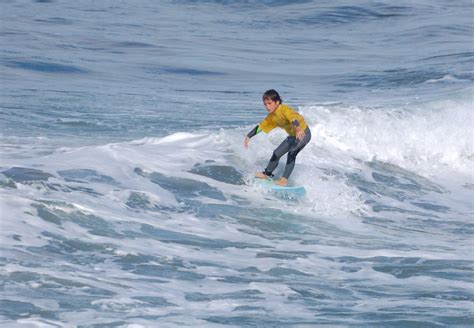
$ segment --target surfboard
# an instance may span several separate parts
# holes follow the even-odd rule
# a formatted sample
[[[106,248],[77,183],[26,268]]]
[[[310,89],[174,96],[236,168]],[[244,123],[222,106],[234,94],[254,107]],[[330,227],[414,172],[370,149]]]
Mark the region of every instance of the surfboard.
[[[255,178],[256,182],[272,192],[279,194],[297,197],[305,196],[306,192],[305,188],[302,186],[280,186],[275,184],[274,180],[270,179],[261,179]]]

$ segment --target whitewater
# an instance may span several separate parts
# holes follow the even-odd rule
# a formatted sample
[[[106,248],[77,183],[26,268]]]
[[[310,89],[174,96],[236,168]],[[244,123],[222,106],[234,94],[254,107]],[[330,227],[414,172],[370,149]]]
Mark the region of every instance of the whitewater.
[[[474,325],[473,233],[474,195],[473,39],[472,1],[402,1],[396,5],[386,1],[289,1],[281,0],[213,1],[101,1],[8,1],[1,3],[0,112],[0,324],[5,327],[469,327]],[[260,95],[269,88],[278,89],[284,101],[302,114],[312,131],[312,140],[299,155],[289,183],[306,186],[305,197],[282,197],[253,182],[253,174],[265,167],[273,150],[286,136],[282,129],[256,135],[245,150],[242,139],[266,114]],[[284,157],[275,174],[283,174]]]

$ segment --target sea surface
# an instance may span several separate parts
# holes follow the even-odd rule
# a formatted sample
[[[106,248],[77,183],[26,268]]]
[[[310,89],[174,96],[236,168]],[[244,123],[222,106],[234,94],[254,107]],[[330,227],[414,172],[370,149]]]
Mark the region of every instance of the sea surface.
[[[472,327],[474,323],[474,113],[474,5],[471,0],[443,1],[216,0],[104,1],[2,0],[0,12],[0,327]],[[262,170],[285,134],[281,130],[255,136],[245,151],[242,138],[266,115],[260,96],[269,88],[277,89],[286,103],[302,113],[312,131],[312,140],[299,156],[290,184],[306,186],[305,197],[272,193],[253,181],[253,173]],[[284,157],[275,174],[282,175]]]

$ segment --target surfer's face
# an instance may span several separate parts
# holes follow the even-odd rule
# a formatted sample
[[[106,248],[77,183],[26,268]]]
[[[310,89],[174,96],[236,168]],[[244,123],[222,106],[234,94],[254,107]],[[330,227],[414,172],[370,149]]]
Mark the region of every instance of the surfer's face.
[[[268,112],[268,113],[272,113],[277,109],[280,104],[280,102],[278,101],[274,101],[271,99],[267,98],[263,100],[263,103],[265,107]]]

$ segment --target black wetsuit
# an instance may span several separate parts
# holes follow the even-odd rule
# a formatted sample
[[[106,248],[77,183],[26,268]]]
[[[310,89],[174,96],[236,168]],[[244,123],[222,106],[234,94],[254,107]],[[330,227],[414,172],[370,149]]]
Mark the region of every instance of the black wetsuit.
[[[284,178],[288,179],[294,169],[296,157],[301,150],[308,144],[311,138],[311,132],[308,126],[304,131],[305,137],[301,140],[297,140],[296,136],[289,136],[274,150],[271,158],[268,164],[263,173],[270,177],[274,175],[271,173],[275,170],[279,163],[280,158],[285,154],[288,153],[286,167],[283,176]],[[250,138],[254,136],[258,133],[258,126],[257,126],[249,132],[247,136]]]

